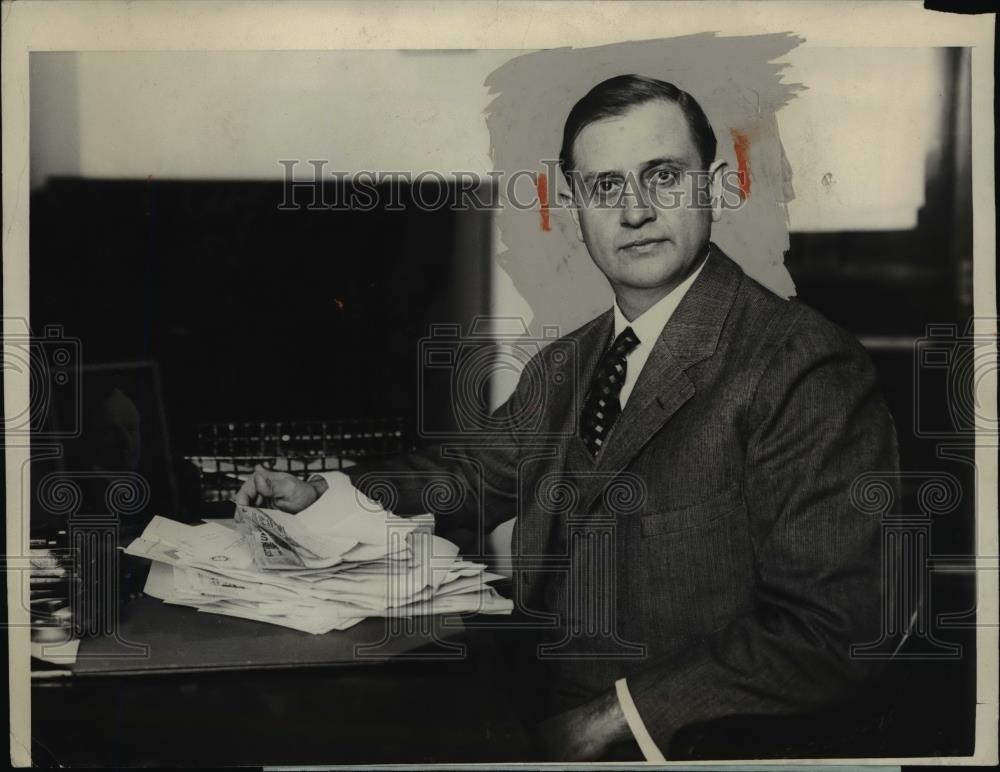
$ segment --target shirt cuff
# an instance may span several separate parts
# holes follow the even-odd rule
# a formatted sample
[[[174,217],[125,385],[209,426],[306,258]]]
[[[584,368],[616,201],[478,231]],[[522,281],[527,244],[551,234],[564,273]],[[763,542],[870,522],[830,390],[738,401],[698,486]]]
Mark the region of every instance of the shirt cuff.
[[[618,700],[630,730],[647,762],[666,762],[666,758],[659,750],[645,726],[632,698],[625,677],[615,681],[615,688]]]
[[[339,471],[328,471],[326,472],[318,472],[309,476],[309,481],[319,478],[323,479],[327,484],[329,489],[344,491],[353,487],[350,477],[344,473]]]

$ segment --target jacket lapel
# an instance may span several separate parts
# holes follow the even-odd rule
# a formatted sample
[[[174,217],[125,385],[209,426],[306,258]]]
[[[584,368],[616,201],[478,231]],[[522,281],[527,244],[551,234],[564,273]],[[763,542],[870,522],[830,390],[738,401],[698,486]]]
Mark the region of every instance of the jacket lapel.
[[[591,466],[594,462],[584,448],[578,434],[579,418],[590,381],[613,330],[614,322],[613,312],[609,309],[569,337],[565,357],[547,374],[551,390],[547,396],[553,411],[543,430],[552,437],[552,444],[543,443],[533,454],[536,463],[541,461],[549,473],[561,473],[566,467],[568,454],[585,456]],[[515,534],[518,554],[525,556],[540,555],[546,553],[552,524],[552,517],[546,513],[532,512],[530,517],[519,517]],[[537,491],[526,489],[519,491],[519,498],[527,508],[537,508]],[[532,474],[527,480],[536,479]],[[565,345],[561,342],[552,345]]]
[[[691,366],[711,356],[716,350],[723,325],[730,309],[742,276],[741,268],[713,244],[703,269],[678,306],[654,345],[625,407],[597,459],[595,470],[602,473],[583,480],[580,502],[584,511],[588,511],[611,477],[621,471],[665,424],[695,393],[695,387],[686,372]]]
[[[579,421],[590,383],[602,355],[611,339],[614,327],[613,309],[609,309],[569,337],[563,364],[551,372],[550,383],[557,384],[549,393],[547,403],[554,411],[551,422],[547,427],[547,431],[560,438],[557,469],[562,469],[562,462],[570,446],[575,443],[584,448],[579,436]]]

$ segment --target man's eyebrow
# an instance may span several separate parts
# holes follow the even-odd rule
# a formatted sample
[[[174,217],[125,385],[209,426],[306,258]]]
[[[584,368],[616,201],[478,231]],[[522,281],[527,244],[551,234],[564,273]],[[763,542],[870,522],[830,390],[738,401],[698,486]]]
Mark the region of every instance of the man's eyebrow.
[[[585,182],[590,182],[599,179],[614,177],[624,177],[624,173],[617,171],[591,171],[593,172],[588,172],[582,175],[581,179]]]
[[[641,167],[641,172],[644,173],[654,168],[662,166],[667,166],[677,170],[682,171],[688,167],[689,163],[688,159],[674,156],[666,156],[652,159],[643,163]],[[579,178],[584,182],[589,183],[595,180],[611,177],[616,178],[626,177],[626,173],[618,170],[603,170],[601,171],[592,171],[582,174]]]
[[[688,159],[670,156],[652,159],[643,163],[641,171],[645,172],[651,169],[662,166],[667,166],[678,170],[682,170],[686,168],[688,164]]]

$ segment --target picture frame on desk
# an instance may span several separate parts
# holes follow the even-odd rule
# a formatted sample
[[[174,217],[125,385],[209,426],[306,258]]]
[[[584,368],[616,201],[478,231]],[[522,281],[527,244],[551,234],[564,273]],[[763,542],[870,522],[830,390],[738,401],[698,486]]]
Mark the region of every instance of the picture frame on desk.
[[[75,390],[51,390],[55,395],[47,422],[50,435],[59,439],[58,443],[37,443],[35,457],[40,459],[35,475],[35,507],[31,527],[46,528],[70,516],[103,515],[117,517],[123,526],[148,520],[155,512],[176,513],[181,509],[158,363],[149,360],[79,364],[63,377],[75,379]],[[72,498],[64,502],[59,489]]]

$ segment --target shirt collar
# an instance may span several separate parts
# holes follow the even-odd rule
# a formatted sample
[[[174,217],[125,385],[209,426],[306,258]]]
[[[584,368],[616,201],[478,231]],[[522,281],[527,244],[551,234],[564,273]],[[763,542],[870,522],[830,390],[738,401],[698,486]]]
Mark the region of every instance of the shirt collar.
[[[660,336],[667,323],[686,293],[703,269],[707,259],[707,252],[699,266],[692,274],[659,301],[630,323],[621,310],[616,300],[614,305],[615,337],[619,336],[627,327],[631,327],[640,341],[640,345],[652,346]]]

